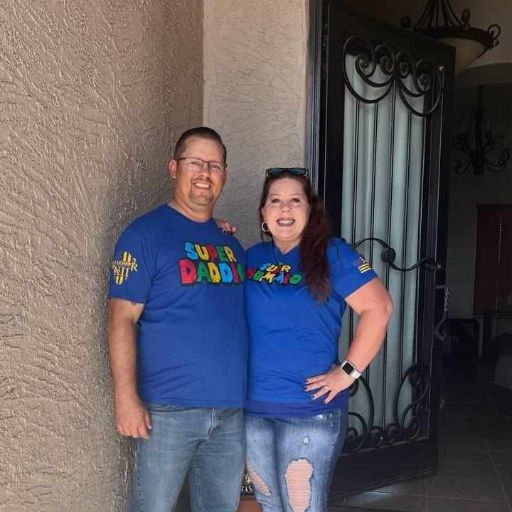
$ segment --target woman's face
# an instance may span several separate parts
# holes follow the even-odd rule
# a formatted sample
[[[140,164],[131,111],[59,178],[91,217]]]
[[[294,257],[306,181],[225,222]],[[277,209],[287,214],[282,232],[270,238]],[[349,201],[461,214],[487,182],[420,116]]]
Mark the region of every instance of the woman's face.
[[[266,201],[261,210],[263,219],[271,233],[274,241],[278,247],[282,252],[286,252],[299,244],[304,229],[307,223],[309,215],[309,205],[302,186],[301,182],[293,178],[285,177],[274,181],[270,186]]]

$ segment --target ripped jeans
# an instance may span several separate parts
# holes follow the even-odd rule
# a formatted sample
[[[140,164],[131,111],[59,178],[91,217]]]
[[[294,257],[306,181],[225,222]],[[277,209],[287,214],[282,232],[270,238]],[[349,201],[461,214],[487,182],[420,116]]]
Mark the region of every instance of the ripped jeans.
[[[264,512],[326,512],[328,495],[335,467],[342,448],[347,426],[347,411],[338,409],[314,416],[295,418],[278,418],[246,417],[247,469],[252,482],[257,500]]]

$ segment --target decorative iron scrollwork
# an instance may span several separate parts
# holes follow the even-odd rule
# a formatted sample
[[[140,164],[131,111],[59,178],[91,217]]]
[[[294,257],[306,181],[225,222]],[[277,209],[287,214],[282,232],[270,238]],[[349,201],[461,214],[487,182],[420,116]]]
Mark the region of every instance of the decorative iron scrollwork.
[[[443,71],[435,64],[424,59],[419,59],[410,53],[405,51],[395,52],[391,46],[385,43],[373,44],[368,38],[361,36],[352,36],[345,41],[343,49],[344,64],[343,69],[346,86],[354,97],[364,103],[375,104],[381,101],[396,88],[399,96],[406,107],[417,116],[424,117],[430,116],[440,105],[443,94]],[[373,91],[374,97],[362,91],[357,91],[357,86],[349,75],[348,56],[354,56],[354,68],[359,78]],[[419,110],[413,103],[415,99],[423,98],[424,110]]]
[[[363,375],[350,389],[350,396],[354,396],[359,392],[364,393],[368,404],[368,413],[366,418],[359,412],[349,412],[352,425],[348,428],[343,452],[353,453],[366,449],[374,449],[392,445],[399,442],[413,440],[426,435],[426,429],[428,424],[430,380],[428,372],[420,364],[415,364],[406,370],[401,380],[399,388],[395,394],[393,408],[394,421],[384,427],[373,425],[375,414],[375,406],[371,389]],[[413,400],[404,406],[401,399],[407,388]]]
[[[361,414],[354,412],[349,412],[349,416],[356,420],[359,423],[360,431],[354,426],[348,426],[345,438],[345,451],[353,452],[358,451],[362,448],[370,432],[370,427],[373,423],[374,417],[374,403],[372,393],[367,381],[362,375],[359,379],[355,380],[350,389],[349,397],[351,397],[357,394],[360,386],[363,386],[370,405],[370,415],[367,421]]]
[[[406,371],[402,379],[395,401],[395,405],[394,412],[395,420],[400,426],[403,433],[403,440],[412,440],[417,438],[421,435],[423,428],[427,421],[429,409],[428,402],[430,386],[430,380],[429,375],[421,365],[415,364]],[[405,389],[405,384],[407,380],[413,392],[414,400],[409,404],[399,413],[399,401],[401,392]]]
[[[441,318],[439,320],[434,329],[434,334],[435,338],[442,342],[446,340],[449,334],[448,329],[448,322],[449,300],[449,288],[445,285],[437,285],[436,290],[443,290],[443,306]]]
[[[416,269],[420,267],[424,267],[430,271],[441,270],[443,265],[430,257],[424,257],[414,264],[408,267],[401,267],[395,264],[396,252],[387,242],[377,237],[368,237],[360,240],[353,244],[353,247],[356,248],[362,244],[369,241],[378,243],[385,248],[381,251],[381,257],[382,261],[387,262],[389,266],[395,270],[403,272],[408,272]]]

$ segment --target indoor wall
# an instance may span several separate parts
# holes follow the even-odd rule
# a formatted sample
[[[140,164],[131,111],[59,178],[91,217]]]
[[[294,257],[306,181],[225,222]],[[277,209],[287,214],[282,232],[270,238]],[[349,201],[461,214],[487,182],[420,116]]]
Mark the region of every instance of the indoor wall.
[[[118,233],[133,217],[167,198],[169,186],[165,166],[173,143],[181,131],[202,122],[202,0],[100,0],[52,1],[4,0],[0,7],[1,46],[0,61],[0,423],[2,434],[0,453],[0,511],[49,512],[124,511],[129,487],[130,443],[116,434],[112,410],[112,395],[106,353],[104,308],[109,261]]]
[[[474,280],[477,230],[477,205],[482,204],[512,204],[512,164],[509,160],[506,170],[502,172],[491,172],[487,170],[482,174],[475,175],[471,166],[465,174],[455,174],[454,169],[455,161],[468,156],[452,148],[451,155],[448,232],[447,275],[447,284],[450,291],[450,318],[471,318],[473,314]],[[505,147],[512,148],[512,106],[509,100],[512,89],[512,84],[489,84],[484,87],[483,107],[485,112],[483,131],[492,130],[494,135],[500,134],[504,137]],[[455,96],[453,108],[453,135],[475,129],[470,123],[477,101],[477,87],[459,90]],[[487,155],[492,160],[497,161],[501,151],[496,151]]]

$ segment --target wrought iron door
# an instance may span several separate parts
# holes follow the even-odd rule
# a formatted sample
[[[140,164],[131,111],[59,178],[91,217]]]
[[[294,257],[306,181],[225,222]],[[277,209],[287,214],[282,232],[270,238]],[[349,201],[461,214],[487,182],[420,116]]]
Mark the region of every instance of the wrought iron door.
[[[445,246],[446,201],[441,199],[447,188],[440,169],[446,158],[443,142],[448,92],[451,88],[454,52],[451,48],[410,33],[369,20],[342,7],[340,1],[323,1],[318,187],[337,232],[367,257],[392,294],[395,310],[382,351],[351,390],[349,425],[344,451],[337,468],[332,489],[333,498],[435,471],[437,464],[437,427],[439,402],[440,344],[435,342],[435,328],[440,318]],[[358,319],[349,314],[345,317],[340,353],[344,354]]]

